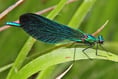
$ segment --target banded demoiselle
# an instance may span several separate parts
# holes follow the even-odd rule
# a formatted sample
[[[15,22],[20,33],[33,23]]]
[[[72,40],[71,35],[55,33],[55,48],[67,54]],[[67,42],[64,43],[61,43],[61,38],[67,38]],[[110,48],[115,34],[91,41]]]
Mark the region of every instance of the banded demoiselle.
[[[76,30],[77,29],[73,29],[65,25],[57,23],[57,22],[50,20],[40,15],[35,14],[31,13],[27,13],[20,16],[20,23],[10,22],[5,23],[8,25],[9,25],[23,28],[27,33],[36,39],[44,42],[47,43],[53,44],[61,42],[65,40],[67,40],[79,43],[83,43],[89,46],[88,47],[88,48],[86,48],[82,51],[85,53],[84,51],[87,49],[93,47],[96,43],[98,48],[98,43],[101,47],[101,44],[103,44],[104,40],[102,36],[101,35],[96,38],[93,36],[89,34],[85,33],[78,29]],[[97,48],[96,50],[96,56],[97,54]]]

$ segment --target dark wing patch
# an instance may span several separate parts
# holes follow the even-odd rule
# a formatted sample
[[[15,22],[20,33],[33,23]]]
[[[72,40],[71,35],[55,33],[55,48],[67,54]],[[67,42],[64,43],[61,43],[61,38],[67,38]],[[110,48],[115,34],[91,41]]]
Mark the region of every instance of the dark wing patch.
[[[49,43],[56,43],[60,42],[64,40],[68,40],[77,41],[75,40],[80,39],[84,36],[83,33],[80,32],[76,30],[70,28],[66,26],[50,20],[42,16],[30,13],[26,13],[28,14],[21,15],[20,18],[20,23],[22,28],[29,34],[35,38],[44,42]]]

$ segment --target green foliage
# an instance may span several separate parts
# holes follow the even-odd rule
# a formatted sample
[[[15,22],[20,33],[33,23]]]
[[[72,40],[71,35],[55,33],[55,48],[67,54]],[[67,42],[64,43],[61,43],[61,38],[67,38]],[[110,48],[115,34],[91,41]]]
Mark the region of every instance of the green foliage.
[[[22,29],[14,27],[10,27],[12,28],[6,30],[2,32],[0,32],[0,38],[1,36],[0,43],[0,68],[1,66],[0,71],[0,79],[12,79],[25,79],[28,77],[32,78],[35,76],[30,76],[39,71],[41,71],[42,72],[35,74],[39,76],[35,79],[53,79],[64,71],[65,67],[66,69],[70,63],[73,59],[73,48],[61,48],[57,49],[56,46],[43,43],[41,41],[37,41],[34,39],[28,36]],[[100,34],[104,36],[105,40],[105,45],[103,46],[107,49],[110,49],[110,52],[117,53],[118,49],[117,48],[117,39],[118,41],[117,32],[117,17],[118,19],[117,13],[118,13],[117,9],[117,5],[118,1],[106,0],[79,0],[70,4],[66,5],[65,6],[66,0],[26,0],[25,2],[16,8],[11,12],[3,19],[0,21],[1,27],[5,22],[10,21],[12,21],[17,20],[20,15],[24,13],[30,12],[35,13],[35,12],[49,7],[55,5],[59,4],[56,9],[49,13],[44,14],[44,16],[48,15],[47,17],[51,19],[55,18],[56,16],[55,20],[61,23],[75,27],[79,26],[83,31],[90,34],[94,32],[107,20],[109,20],[108,24]],[[77,48],[76,55],[76,60],[81,60],[75,62],[74,65],[70,71],[65,75],[63,79],[117,79],[118,77],[117,75],[118,71],[118,64],[114,62],[118,62],[118,56],[113,54],[109,55],[104,51],[98,51],[100,55],[105,56],[105,57],[96,56],[95,54],[95,50],[92,49],[86,50],[87,53],[93,60],[83,60],[88,58],[82,53],[83,48]],[[0,8],[0,12],[1,12],[6,8],[13,4],[16,1],[10,0],[8,2],[1,0],[0,3],[1,7]],[[10,69],[5,69],[11,67],[11,65],[14,66]],[[95,60],[96,59],[103,59],[101,60]],[[14,64],[9,64],[9,63],[13,63],[14,61]],[[8,66],[4,66],[7,65],[8,64]]]

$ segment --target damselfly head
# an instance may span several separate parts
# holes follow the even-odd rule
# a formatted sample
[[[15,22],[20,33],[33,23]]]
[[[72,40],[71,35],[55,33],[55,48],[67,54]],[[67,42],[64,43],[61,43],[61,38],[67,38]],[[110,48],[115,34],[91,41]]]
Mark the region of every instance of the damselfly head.
[[[103,44],[104,43],[104,39],[103,36],[99,35],[98,38],[98,43]]]

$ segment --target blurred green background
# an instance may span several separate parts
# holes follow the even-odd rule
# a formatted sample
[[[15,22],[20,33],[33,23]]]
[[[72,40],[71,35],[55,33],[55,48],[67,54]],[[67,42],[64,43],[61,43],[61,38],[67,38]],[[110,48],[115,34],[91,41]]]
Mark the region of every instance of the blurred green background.
[[[117,40],[118,40],[117,34],[118,36],[118,21],[117,23],[118,17],[118,10],[117,6],[118,2],[117,0],[96,0],[96,2],[94,6],[91,9],[85,18],[80,27],[81,30],[85,32],[90,34],[94,32],[107,20],[109,20],[109,22],[102,32],[99,33],[104,36],[105,42],[104,47],[110,51],[116,54],[117,54],[118,48],[117,50],[118,44]],[[69,73],[65,75],[63,79],[118,79],[118,74],[117,76],[118,70],[118,64],[114,62],[101,60],[92,60],[94,61],[88,60],[83,60],[79,61],[76,61],[75,65],[72,68],[69,72]],[[18,54],[18,53],[24,44],[28,37],[28,36],[22,29],[14,27],[10,27],[12,28],[7,29],[4,31],[0,32],[0,67],[2,67],[13,62]],[[36,12],[44,9],[57,4],[60,0],[25,0],[25,2],[16,8],[12,11],[4,18],[0,21],[0,26],[3,26],[5,22],[9,21],[13,21],[18,20],[19,16],[24,13],[28,13],[29,12],[34,13]],[[65,6],[63,9],[57,16],[54,20],[55,20],[60,23],[67,25],[68,23],[71,19],[77,9],[81,4],[83,0],[77,0],[77,1],[70,4],[66,5]],[[54,45],[49,45],[39,41],[37,41],[33,47],[29,55],[29,56],[37,53],[44,54],[41,52],[45,51],[45,49],[50,47]],[[0,0],[0,13],[2,12],[11,5],[15,3],[18,0]],[[52,78],[56,75],[62,72],[69,64],[70,63],[64,63],[57,66],[52,74],[51,73]],[[2,72],[0,72],[0,79],[5,79],[6,76],[9,71],[9,69]],[[47,16],[49,12],[46,13],[42,15]]]

